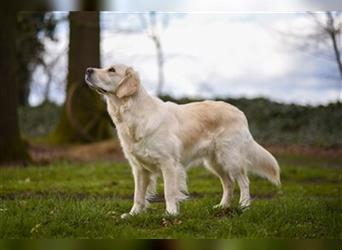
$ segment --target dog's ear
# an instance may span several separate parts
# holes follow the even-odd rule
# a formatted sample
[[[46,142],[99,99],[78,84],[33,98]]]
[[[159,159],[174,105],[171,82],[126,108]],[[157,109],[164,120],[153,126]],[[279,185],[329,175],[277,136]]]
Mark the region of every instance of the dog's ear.
[[[121,98],[131,96],[135,94],[138,90],[139,86],[139,79],[137,73],[130,67],[128,68],[127,68],[125,72],[125,76],[121,82],[120,82],[118,87],[116,91],[115,92],[118,98]]]

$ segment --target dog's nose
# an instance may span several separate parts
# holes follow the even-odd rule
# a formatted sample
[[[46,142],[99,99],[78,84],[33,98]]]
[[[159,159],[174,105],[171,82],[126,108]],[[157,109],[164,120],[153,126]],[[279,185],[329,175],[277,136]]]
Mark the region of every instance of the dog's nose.
[[[94,69],[92,68],[87,68],[86,73],[86,74],[91,75],[94,71]]]

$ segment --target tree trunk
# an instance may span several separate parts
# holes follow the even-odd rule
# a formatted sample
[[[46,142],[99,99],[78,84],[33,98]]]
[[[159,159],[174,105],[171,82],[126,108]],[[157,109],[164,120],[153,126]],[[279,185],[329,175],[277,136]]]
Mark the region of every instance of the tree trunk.
[[[342,64],[340,52],[338,48],[336,38],[336,34],[330,34],[331,36],[332,41],[334,50],[334,52],[336,60],[340,75],[339,88],[339,101],[342,102]]]
[[[64,106],[59,123],[55,132],[52,137],[55,142],[62,143],[82,142],[102,140],[109,137],[110,133],[106,114],[105,105],[98,94],[93,91],[85,84],[84,77],[85,71],[87,67],[100,67],[100,37],[99,16],[99,12],[71,12],[69,16],[70,22],[69,59],[67,86],[67,100]]]
[[[15,58],[15,15],[10,15],[7,13],[1,13],[0,18],[3,31],[6,31],[0,33],[0,49],[1,53],[0,60],[1,78],[0,101],[0,165],[24,163],[29,159],[25,143],[21,139],[19,130],[17,109],[18,103],[18,91],[15,78],[16,63]]]
[[[92,0],[81,0],[80,5],[80,9],[84,11],[96,11],[100,10],[102,5],[103,5],[103,1],[101,0],[94,1]]]
[[[163,51],[161,45],[160,39],[156,35],[152,37],[153,41],[154,41],[157,53],[158,74],[158,81],[157,90],[156,92],[157,96],[161,96],[164,84],[164,60]]]
[[[337,40],[336,38],[339,34],[337,29],[335,29],[334,18],[331,12],[327,12],[328,22],[327,27],[328,27],[327,31],[330,36],[332,43],[333,48],[335,57],[339,72],[340,76],[339,89],[339,101],[342,102],[342,63],[341,58],[340,51],[337,44]]]

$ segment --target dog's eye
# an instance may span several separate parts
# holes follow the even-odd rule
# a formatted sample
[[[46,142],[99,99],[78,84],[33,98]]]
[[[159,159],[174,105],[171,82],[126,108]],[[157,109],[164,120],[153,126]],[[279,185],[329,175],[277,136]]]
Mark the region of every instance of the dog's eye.
[[[115,68],[113,67],[112,67],[108,69],[108,72],[116,72]]]

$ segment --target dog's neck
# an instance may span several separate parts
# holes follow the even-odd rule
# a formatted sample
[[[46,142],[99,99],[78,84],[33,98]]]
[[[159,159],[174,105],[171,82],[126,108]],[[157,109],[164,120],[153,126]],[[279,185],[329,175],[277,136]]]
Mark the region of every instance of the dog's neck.
[[[138,90],[134,95],[127,97],[119,98],[114,94],[106,95],[105,97],[107,105],[107,109],[115,124],[117,125],[125,120],[125,116],[129,116],[138,117],[142,116],[144,112],[142,111],[155,107],[158,99],[149,95],[144,87],[140,83]]]

